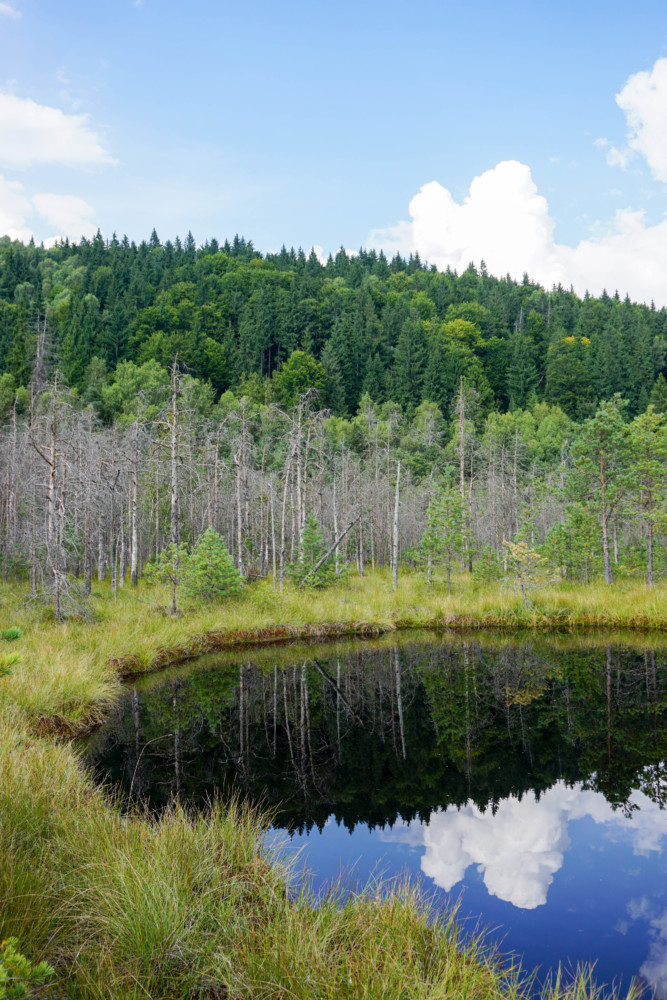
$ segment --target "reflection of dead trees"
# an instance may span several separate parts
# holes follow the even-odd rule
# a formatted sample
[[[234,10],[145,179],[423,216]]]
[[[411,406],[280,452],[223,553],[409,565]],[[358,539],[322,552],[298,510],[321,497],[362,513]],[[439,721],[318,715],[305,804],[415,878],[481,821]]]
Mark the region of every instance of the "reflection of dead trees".
[[[396,696],[401,746],[402,758],[406,759],[406,749],[404,725],[403,704],[401,677],[401,665],[400,654],[398,648],[393,649]]]
[[[367,728],[383,740],[387,731],[392,732],[396,758],[406,760],[408,753],[406,722],[406,666],[398,650],[392,649],[386,662],[387,652],[361,652],[347,664],[338,657],[333,668],[313,658],[302,661],[298,667],[285,669],[274,666],[269,673],[254,670],[248,665],[241,668],[235,703],[234,720],[226,733],[234,732],[236,748],[228,747],[230,757],[238,761],[239,779],[245,783],[252,781],[253,757],[263,755],[260,747],[250,745],[255,731],[271,759],[279,759],[281,740],[298,795],[306,801],[314,795],[326,797],[326,787],[331,778],[332,759],[339,766],[343,764],[346,738],[354,731]],[[412,670],[407,670],[409,701],[413,696]]]

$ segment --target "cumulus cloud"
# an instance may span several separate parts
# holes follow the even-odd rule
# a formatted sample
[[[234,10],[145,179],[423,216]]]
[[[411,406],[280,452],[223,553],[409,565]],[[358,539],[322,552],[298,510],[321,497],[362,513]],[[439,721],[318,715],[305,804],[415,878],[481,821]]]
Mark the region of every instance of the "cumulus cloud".
[[[387,840],[399,840],[425,849],[420,862],[423,873],[447,892],[463,879],[468,866],[477,865],[489,893],[522,909],[533,909],[545,903],[554,875],[562,867],[564,854],[569,845],[568,826],[569,821],[589,816],[596,822],[613,825],[615,834],[630,839],[635,855],[661,850],[663,838],[667,836],[667,815],[654,803],[641,793],[635,793],[631,799],[638,807],[631,820],[613,810],[602,794],[558,782],[537,800],[532,791],[521,798],[510,797],[500,802],[494,814],[490,808],[483,812],[471,802],[461,809],[453,807],[435,813],[428,824],[412,823],[397,827],[384,835]]]
[[[538,191],[528,166],[516,160],[502,162],[473,180],[467,196],[459,204],[445,187],[434,181],[423,186],[408,205],[411,219],[388,229],[372,231],[370,244],[389,253],[416,253],[441,269],[449,267],[461,271],[472,261],[479,265],[482,259],[491,273],[521,279],[525,273],[547,287],[560,283],[568,287],[572,285],[579,294],[600,294],[604,289],[630,295],[635,300],[667,305],[667,287],[663,278],[667,270],[667,219],[653,226],[645,224],[643,211],[618,210],[609,234],[584,239],[575,247],[559,244],[554,240],[554,223],[546,200]]]
[[[7,235],[14,239],[25,241],[30,239],[31,231],[26,224],[26,216],[31,212],[31,204],[24,192],[23,186],[18,182],[8,180],[0,175],[0,236]]]
[[[524,273],[548,287],[554,284],[572,285],[581,296],[587,290],[598,296],[604,289],[630,295],[635,300],[667,305],[667,286],[664,281],[667,265],[667,218],[648,226],[643,212],[619,208],[606,234],[592,236],[572,247],[554,242],[554,224],[545,198],[539,194],[527,165],[508,159],[472,180],[468,195],[459,204],[437,180],[424,185],[409,204],[410,220],[371,234],[371,244],[390,253],[417,253],[440,268],[465,269],[471,261],[478,265],[483,259],[491,273],[521,279]],[[657,181],[667,184],[667,58],[661,58],[648,70],[631,75],[615,98],[625,116],[627,127],[626,143],[619,148],[606,138],[598,138],[594,144],[605,152],[607,165],[626,169],[633,157],[642,156]]]
[[[662,909],[656,900],[643,896],[638,899],[631,899],[627,905],[627,913],[631,922],[644,921],[648,922],[649,950],[648,955],[640,967],[640,975],[644,977],[651,987],[657,1000],[664,1000],[667,996],[667,910]]]
[[[29,197],[23,185],[17,181],[10,180],[0,175],[0,236],[8,236],[25,242],[36,235],[31,220],[37,216],[46,221],[55,231],[54,235],[45,240],[46,244],[53,243],[57,238],[66,236],[72,239],[78,239],[82,236],[88,237],[94,235],[97,228],[93,221],[94,208],[82,199],[75,196],[44,193]]]
[[[651,71],[644,71],[630,76],[623,88],[616,96],[616,102],[625,114],[629,131],[627,136],[628,148],[644,157],[655,178],[667,184],[667,130],[664,125],[667,120],[667,58],[660,58],[654,65]],[[621,151],[615,150],[613,146],[610,151],[621,165],[627,164],[627,156]]]
[[[76,239],[83,235],[87,237],[95,234],[96,228],[93,222],[94,208],[82,199],[75,196],[44,193],[33,196],[33,203],[39,214],[51,224],[61,235]]]
[[[12,94],[0,93],[0,164],[9,168],[22,170],[35,165],[55,164],[76,167],[106,164],[114,162],[96,132],[90,128],[88,114],[67,114],[58,108],[39,104],[28,98],[22,98]]]
[[[0,2],[0,16],[6,16],[12,19],[20,19],[22,15],[20,11],[16,9],[12,3],[8,2]]]

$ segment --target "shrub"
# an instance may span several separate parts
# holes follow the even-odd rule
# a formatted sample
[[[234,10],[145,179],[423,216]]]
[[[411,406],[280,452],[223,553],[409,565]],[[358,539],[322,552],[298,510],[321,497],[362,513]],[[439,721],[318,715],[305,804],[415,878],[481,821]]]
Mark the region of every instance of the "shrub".
[[[242,579],[236,568],[221,536],[210,527],[200,538],[192,552],[185,561],[183,568],[183,583],[187,592],[191,595],[205,600],[212,600],[234,596],[242,590]]]
[[[11,666],[18,661],[19,657],[18,654],[7,654],[3,655],[0,655],[0,678],[11,672]]]
[[[334,561],[332,556],[322,564],[316,572],[312,572],[326,551],[321,528],[312,512],[308,517],[304,528],[297,558],[288,571],[288,575],[299,585],[306,583],[311,587],[321,588],[331,585],[336,579]]]
[[[12,627],[6,630],[0,631],[0,639],[8,641],[14,641],[22,638],[22,632],[20,628],[16,627]]]

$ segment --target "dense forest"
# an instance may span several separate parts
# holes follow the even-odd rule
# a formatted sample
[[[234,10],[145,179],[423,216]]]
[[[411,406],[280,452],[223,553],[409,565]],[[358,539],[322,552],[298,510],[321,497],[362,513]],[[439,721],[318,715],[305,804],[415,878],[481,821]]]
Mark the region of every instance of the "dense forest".
[[[572,420],[591,416],[597,403],[619,393],[627,400],[629,416],[643,412],[653,395],[665,404],[664,378],[667,373],[667,312],[610,296],[580,298],[561,287],[546,291],[533,282],[498,279],[471,265],[463,274],[441,273],[413,258],[387,260],[382,252],[338,253],[323,266],[315,255],[292,250],[263,256],[243,239],[197,248],[192,237],[162,245],[156,233],[138,246],[125,240],[64,242],[51,249],[0,240],[0,363],[3,409],[11,405],[11,391],[30,383],[40,330],[46,325],[64,380],[107,422],[128,408],[128,380],[145,364],[138,383],[149,381],[155,364],[166,369],[177,354],[189,375],[210,384],[212,400],[230,388],[260,401],[284,400],[286,388],[269,381],[296,349],[314,357],[324,370],[320,403],[337,416],[354,416],[365,393],[377,405],[393,400],[409,416],[424,399],[436,403],[446,415],[461,375],[477,390],[482,413],[520,408],[541,400],[559,406]]]
[[[579,298],[572,291],[490,276],[483,263],[458,274],[379,252],[338,253],[324,264],[301,250],[262,255],[243,239],[197,247],[192,237],[162,244],[154,231],[148,242],[97,238],[45,248],[0,239],[0,445],[4,469],[0,486],[1,554],[4,576],[29,576],[33,589],[64,590],[73,574],[89,592],[93,572],[121,587],[169,545],[191,548],[208,527],[222,534],[241,576],[270,575],[281,585],[290,564],[314,565],[329,548],[335,570],[411,562],[435,578],[458,567],[490,578],[503,576],[511,565],[524,586],[538,557],[555,577],[587,580],[601,571],[610,583],[618,569],[641,572],[650,583],[665,566],[667,431],[667,312],[607,295]]]

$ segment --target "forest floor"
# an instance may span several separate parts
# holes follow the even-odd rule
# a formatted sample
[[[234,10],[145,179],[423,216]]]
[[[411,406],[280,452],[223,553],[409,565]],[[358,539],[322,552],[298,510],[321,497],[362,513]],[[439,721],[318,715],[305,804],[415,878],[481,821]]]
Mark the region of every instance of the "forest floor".
[[[478,998],[518,996],[527,989],[480,944],[461,941],[453,917],[435,918],[415,891],[406,886],[381,895],[377,889],[342,902],[334,896],[317,902],[289,891],[290,873],[262,847],[266,819],[239,806],[213,807],[207,817],[189,817],[177,806],[157,821],[143,814],[123,815],[114,800],[91,782],[69,737],[99,722],[118,695],[122,677],[239,644],[360,634],[375,635],[404,628],[572,630],[582,628],[663,629],[667,643],[667,583],[651,588],[630,581],[613,586],[558,586],[532,591],[528,606],[511,589],[456,581],[451,595],[442,584],[431,590],[418,574],[404,574],[395,593],[388,573],[376,572],[321,591],[275,593],[267,581],[251,585],[242,596],[224,604],[184,608],[180,618],[167,615],[168,594],[158,587],[121,588],[115,603],[107,583],[94,585],[95,622],[58,624],[25,602],[25,590],[7,585],[0,586],[0,628],[20,627],[24,637],[0,648],[19,657],[0,681],[0,940],[14,935],[29,959],[47,958],[57,970],[47,995],[72,998],[304,998]],[[569,987],[554,981],[548,997],[591,997],[594,988],[585,976]]]

